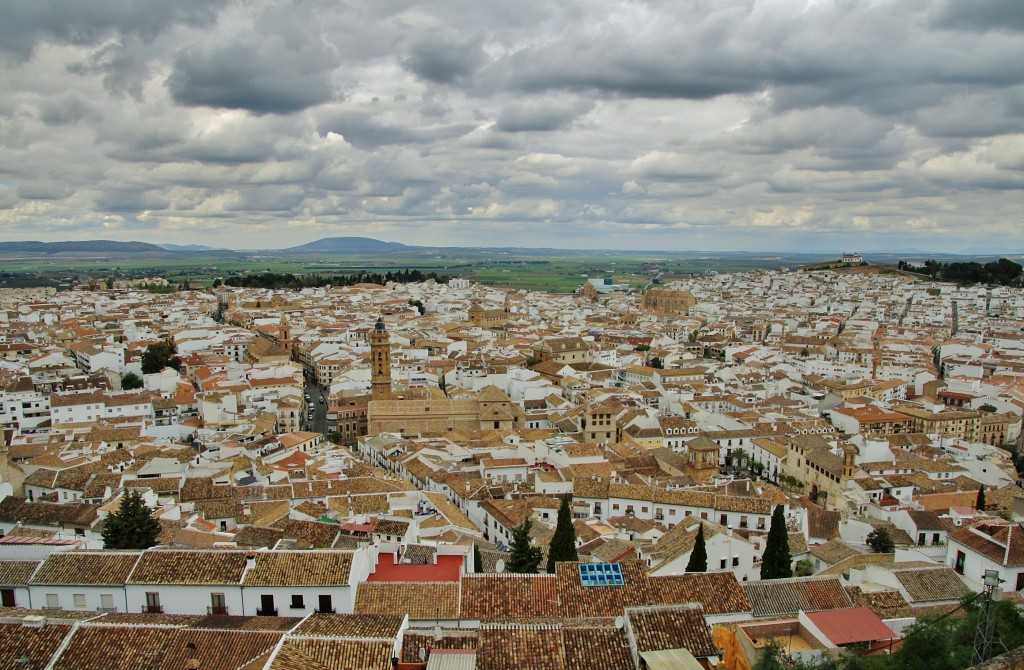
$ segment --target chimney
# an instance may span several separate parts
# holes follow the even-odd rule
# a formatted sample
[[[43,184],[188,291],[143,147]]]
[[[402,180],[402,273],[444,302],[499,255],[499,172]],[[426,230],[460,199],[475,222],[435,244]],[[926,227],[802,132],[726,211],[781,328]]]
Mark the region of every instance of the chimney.
[[[256,564],[256,555],[253,551],[246,554],[246,569],[254,569]]]

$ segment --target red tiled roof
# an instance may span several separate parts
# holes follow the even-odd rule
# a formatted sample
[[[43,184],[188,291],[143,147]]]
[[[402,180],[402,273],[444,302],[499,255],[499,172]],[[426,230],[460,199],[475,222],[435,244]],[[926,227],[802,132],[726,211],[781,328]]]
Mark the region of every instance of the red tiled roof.
[[[815,625],[833,644],[840,645],[869,642],[880,640],[898,639],[897,635],[868,607],[853,608],[810,613],[806,615]]]
[[[389,582],[457,582],[460,578],[463,557],[459,555],[437,555],[437,564],[394,564],[395,554],[381,552],[379,556],[376,568],[366,581]]]

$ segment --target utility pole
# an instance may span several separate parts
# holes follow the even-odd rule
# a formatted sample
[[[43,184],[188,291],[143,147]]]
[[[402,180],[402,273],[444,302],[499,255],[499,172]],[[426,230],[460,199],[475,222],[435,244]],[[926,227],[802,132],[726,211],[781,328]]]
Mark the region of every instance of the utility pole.
[[[972,665],[978,665],[989,659],[992,654],[993,638],[995,618],[994,603],[1002,593],[999,587],[1001,580],[997,570],[985,570],[983,578],[984,588],[984,598],[980,609],[974,644],[974,652],[972,660]]]

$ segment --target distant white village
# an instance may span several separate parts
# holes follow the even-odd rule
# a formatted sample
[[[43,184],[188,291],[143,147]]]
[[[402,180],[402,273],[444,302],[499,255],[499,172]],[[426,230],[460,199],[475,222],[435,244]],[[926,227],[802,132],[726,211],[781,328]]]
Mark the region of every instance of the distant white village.
[[[39,643],[41,668],[109,646],[129,655],[166,643],[207,659],[203,668],[390,667],[751,667],[770,635],[790,635],[790,654],[807,659],[854,644],[883,650],[923,614],[950,611],[995,571],[1006,597],[1024,603],[1024,496],[1013,461],[1024,410],[1024,291],[1009,288],[961,287],[854,268],[811,272],[764,271],[696,277],[630,293],[622,286],[584,279],[574,295],[501,290],[462,280],[295,290],[216,289],[155,294],[131,286],[63,292],[5,289],[0,296],[0,403],[4,456],[0,479],[0,617],[52,632]],[[547,554],[562,499],[570,500],[579,560],[536,575],[506,571],[515,528],[530,519],[532,544]],[[162,527],[157,547],[134,551],[104,551],[103,525],[129,491],[139,493]],[[775,507],[782,506],[794,577],[761,580],[762,561]],[[177,362],[148,370],[147,350],[173,344]],[[687,572],[699,532],[707,551],[707,572]],[[682,648],[697,666],[656,665]],[[253,617],[243,636],[224,617]],[[441,666],[461,654],[476,664]],[[594,586],[593,564],[611,581]],[[882,534],[892,542],[881,549],[868,539]]]

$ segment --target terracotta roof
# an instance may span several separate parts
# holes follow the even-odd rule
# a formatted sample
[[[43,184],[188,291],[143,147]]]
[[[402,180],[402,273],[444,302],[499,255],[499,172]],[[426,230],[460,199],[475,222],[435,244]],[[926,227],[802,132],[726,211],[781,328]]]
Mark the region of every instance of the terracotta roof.
[[[926,568],[902,569],[892,569],[893,573],[905,590],[913,603],[933,601],[953,601],[957,600],[970,591],[952,568],[947,566],[937,566]]]
[[[563,617],[577,618],[586,617],[613,617],[621,615],[625,608],[650,604],[650,586],[645,564],[640,561],[624,561],[618,564],[622,570],[623,585],[614,586],[585,587],[581,583],[577,562],[560,562],[556,564],[557,592],[560,612]]]
[[[2,667],[14,670],[23,667],[14,660],[27,656],[39,668],[43,668],[57,650],[62,642],[71,630],[71,626],[65,623],[50,623],[40,628],[25,627],[21,622],[14,623],[2,622],[0,626],[0,648],[3,654]]]
[[[338,668],[344,668],[348,670],[380,670],[390,667],[393,646],[391,642],[375,641],[309,639],[287,639],[269,666],[269,670],[332,670]]]
[[[808,617],[823,634],[834,644],[838,646],[847,644],[866,643],[875,641],[895,639],[899,637],[870,609],[866,607],[853,608],[819,612],[807,613]]]
[[[23,586],[27,584],[29,579],[39,566],[39,561],[20,561],[4,560],[0,562],[0,585],[7,586]]]
[[[566,666],[566,652],[556,625],[517,625],[500,624],[496,625],[481,625],[476,660],[477,670],[509,670],[528,667],[532,670],[563,670]]]
[[[354,614],[407,614],[412,619],[459,619],[460,591],[459,584],[451,582],[364,582],[358,586],[354,608]]]
[[[48,585],[124,585],[143,552],[122,552],[110,551],[91,553],[82,553],[74,552],[58,552],[51,554],[42,564],[31,580],[31,584]]]
[[[711,636],[711,632],[699,605],[671,605],[668,606],[627,608],[625,612],[639,652],[685,648],[696,658],[712,656],[720,653]]]
[[[826,576],[752,581],[740,584],[752,607],[754,618],[794,616],[800,611],[808,612],[847,608],[851,606],[849,597],[843,588],[838,576]]]
[[[312,614],[292,633],[297,636],[367,639],[392,639],[398,634],[404,618],[402,614],[378,614],[368,615],[346,614]]]
[[[464,576],[461,581],[461,599],[460,610],[462,618],[479,619],[498,617],[557,616],[559,611],[557,599],[556,578],[552,575],[503,574],[477,574]]]
[[[751,606],[734,573],[730,571],[691,573],[681,575],[659,576],[650,576],[651,604],[671,604],[700,603],[705,614],[719,614],[745,612],[751,612]]]
[[[146,551],[127,580],[127,584],[236,584],[240,583],[246,560],[245,552],[236,551],[168,550],[158,549]]]
[[[301,586],[313,585],[348,586],[353,554],[348,552],[334,551],[272,551],[270,552],[255,552],[255,566],[246,572],[243,584],[247,586],[272,586],[276,585]]]

